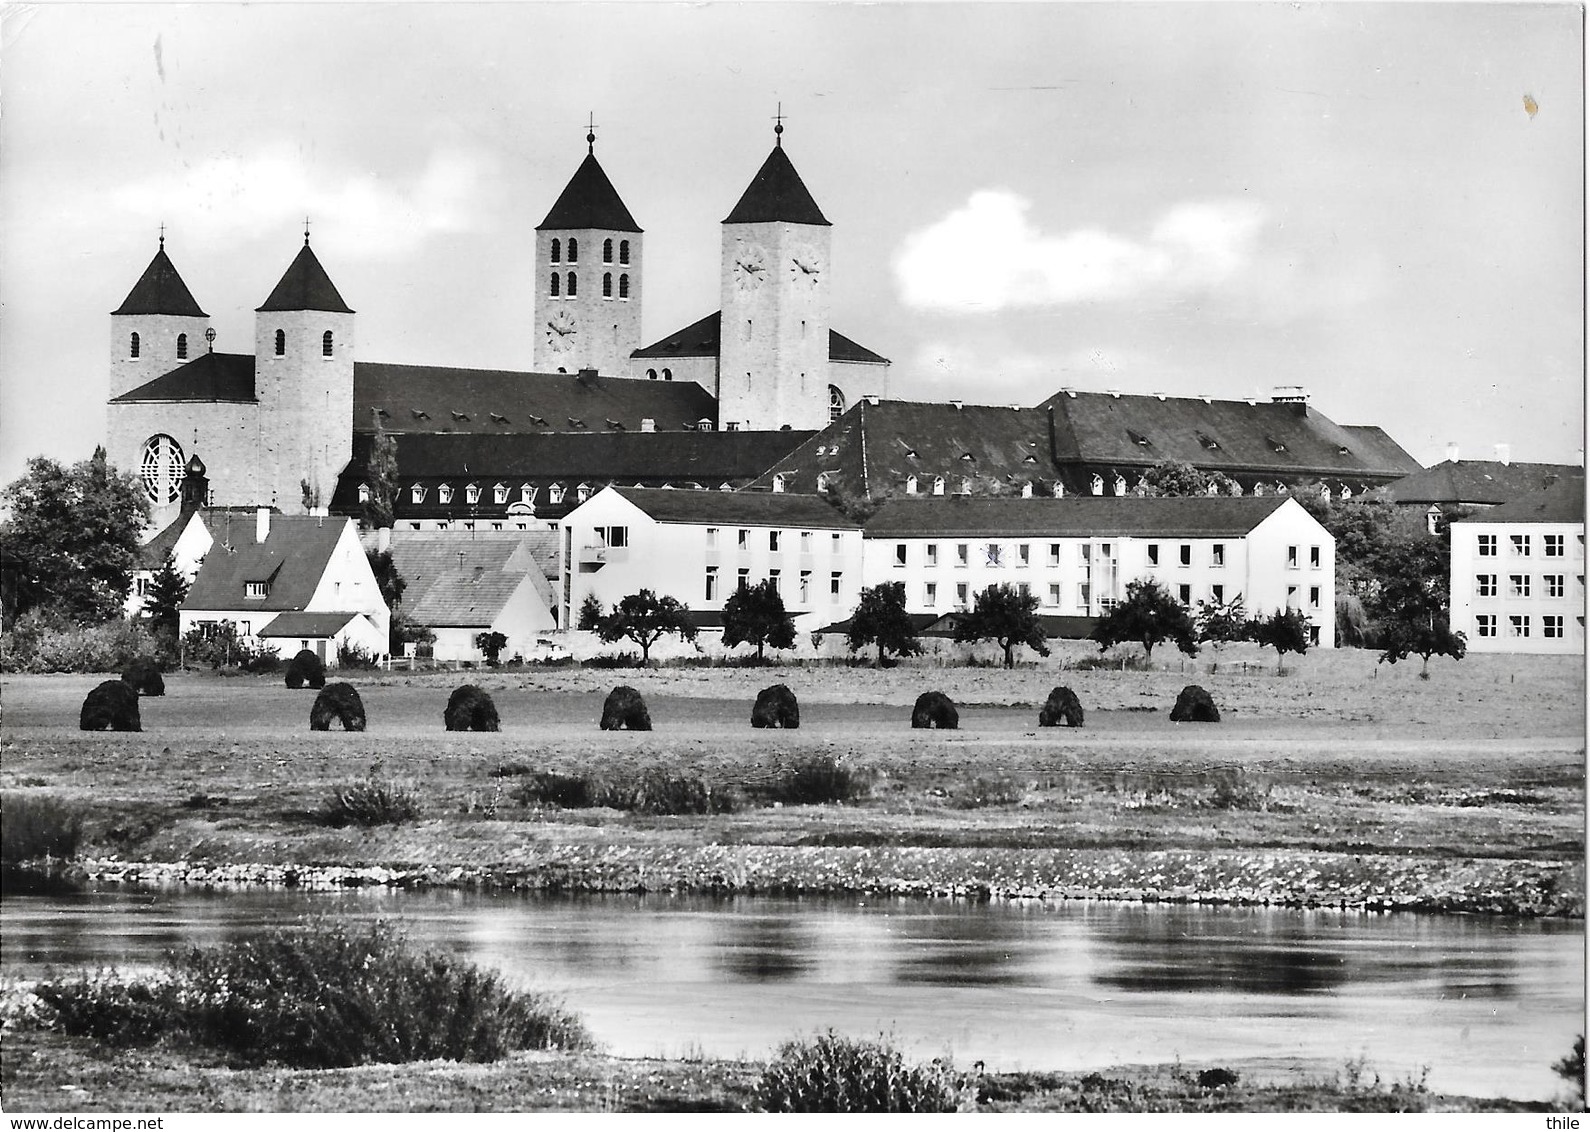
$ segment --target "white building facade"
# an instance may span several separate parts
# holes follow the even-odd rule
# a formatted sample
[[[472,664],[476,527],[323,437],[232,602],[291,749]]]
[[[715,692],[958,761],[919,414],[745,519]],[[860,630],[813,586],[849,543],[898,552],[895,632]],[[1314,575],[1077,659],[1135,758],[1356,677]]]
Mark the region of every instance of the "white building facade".
[[[1266,615],[1279,609],[1301,610],[1309,619],[1311,644],[1334,647],[1334,538],[1291,498],[1002,498],[946,496],[894,501],[866,523],[863,585],[904,582],[909,613],[947,613],[971,608],[979,591],[1005,583],[1037,596],[1040,614],[1070,617],[1099,617],[1125,596],[1128,582],[1153,578],[1186,606],[1242,600],[1250,616]]]
[[[710,626],[736,588],[773,580],[798,631],[807,632],[848,616],[858,602],[863,573],[862,529],[819,497],[781,494],[607,487],[567,515],[563,520],[558,624],[573,628],[582,604],[593,595],[607,608],[642,588],[678,599]]]
[[[1451,524],[1450,628],[1466,635],[1469,651],[1523,653],[1584,653],[1585,575],[1583,479],[1575,479]]]

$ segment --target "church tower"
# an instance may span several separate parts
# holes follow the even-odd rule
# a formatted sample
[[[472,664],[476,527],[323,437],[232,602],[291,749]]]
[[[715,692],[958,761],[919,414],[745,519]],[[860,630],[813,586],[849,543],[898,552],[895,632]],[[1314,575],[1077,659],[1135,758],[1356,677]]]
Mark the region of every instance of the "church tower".
[[[197,304],[165,251],[163,230],[157,253],[123,303],[112,314],[109,397],[118,397],[204,353],[208,316]]]
[[[830,302],[829,277],[831,228],[782,147],[782,121],[775,126],[775,147],[727,218],[723,221],[721,272],[722,306],[718,394],[720,427],[748,429],[821,429],[828,424]]]
[[[536,231],[536,287],[533,369],[538,372],[570,372],[592,367],[606,375],[628,375],[630,354],[641,346],[642,232],[594,155],[595,132],[587,132],[588,154]]]
[[[346,305],[310,247],[307,229],[304,245],[256,315],[255,390],[259,406],[260,486],[271,491],[257,502],[275,505],[287,514],[321,511],[329,504],[340,473],[351,458],[353,419],[354,312]]]

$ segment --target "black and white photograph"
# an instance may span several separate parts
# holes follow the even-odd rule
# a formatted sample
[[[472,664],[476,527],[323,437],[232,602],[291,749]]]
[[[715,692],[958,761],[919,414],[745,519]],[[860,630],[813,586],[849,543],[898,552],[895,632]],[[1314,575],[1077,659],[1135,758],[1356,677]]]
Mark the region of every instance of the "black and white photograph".
[[[164,1129],[231,1114],[496,1113],[1489,1113],[1571,1130],[1586,1111],[1586,670],[1585,666],[1586,108],[1584,3],[1342,1],[98,3],[0,6],[0,1107],[46,1128]]]

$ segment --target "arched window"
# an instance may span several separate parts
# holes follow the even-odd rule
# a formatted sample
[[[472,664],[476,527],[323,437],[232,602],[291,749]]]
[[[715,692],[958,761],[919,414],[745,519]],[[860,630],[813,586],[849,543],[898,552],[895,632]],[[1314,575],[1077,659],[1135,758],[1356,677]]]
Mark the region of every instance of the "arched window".
[[[176,345],[176,356],[178,360],[185,360],[188,356],[188,344],[187,335],[184,333],[178,335]]]
[[[905,489],[907,494],[914,495],[918,493],[918,480],[915,474],[907,477],[905,484]]]
[[[1114,482],[1114,494],[1118,497],[1124,497],[1127,493],[1127,483],[1123,475],[1116,475]]]
[[[624,240],[620,242],[619,253],[619,261],[621,265],[628,265],[630,262],[630,244],[628,240]]]
[[[604,240],[602,260],[604,264],[611,264],[613,261],[613,242],[611,238]]]
[[[670,368],[665,367],[662,371],[662,378],[666,381],[672,381],[673,376]]]
[[[1032,498],[1033,494],[1033,485],[1030,481],[1022,484],[1021,494],[1021,498]]]
[[[452,501],[453,491],[450,485],[444,483],[438,487],[438,502],[444,504],[448,504]]]
[[[828,492],[830,484],[829,473],[823,472],[816,477],[816,488],[817,492],[822,493]]]
[[[285,331],[281,329],[276,329],[274,337],[274,354],[279,357],[285,355],[285,350],[286,340]]]
[[[1062,482],[1056,481],[1052,487],[1052,498],[1063,498],[1065,490]]]
[[[507,503],[508,489],[506,484],[499,482],[494,485],[493,490],[493,500],[495,504],[501,505]]]
[[[658,376],[657,370],[653,368],[649,368],[646,372],[649,380],[656,380]]]
[[[619,299],[628,299],[630,290],[629,275],[626,273],[620,275],[619,282]]]
[[[136,332],[132,332],[130,339],[130,358],[137,359],[140,355],[140,335]]]
[[[552,272],[550,278],[550,295],[553,297],[559,297],[560,293],[561,277],[558,272]]]
[[[945,489],[945,478],[942,476],[935,476],[932,485],[932,494],[936,496],[943,496]]]
[[[577,278],[575,273],[571,271],[567,273],[566,282],[566,293],[568,297],[577,297]],[[574,241],[571,240],[571,246]]]
[[[411,503],[418,504],[424,501],[426,493],[426,489],[423,485],[416,483],[411,486]]]
[[[327,329],[322,336],[322,351],[323,357],[332,357],[334,354],[334,345],[333,332]]]
[[[576,489],[576,494],[577,502],[582,503],[589,498],[591,491],[589,484],[585,483],[580,483]]]
[[[551,241],[550,250],[550,263],[561,263],[561,239],[555,238]]]
[[[1104,482],[1101,475],[1095,473],[1091,478],[1091,493],[1095,496],[1102,496],[1104,491]]]
[[[1256,497],[1262,496],[1266,494],[1265,489],[1265,485],[1262,483],[1255,483],[1252,494]]]
[[[829,400],[829,418],[830,422],[837,420],[842,416],[846,409],[846,402],[843,392],[836,386],[830,385],[828,390]]]
[[[185,475],[185,459],[180,445],[168,435],[158,434],[146,441],[141,453],[140,469],[143,485],[150,501],[157,505],[171,504],[179,498],[182,481]]]
[[[554,483],[549,488],[549,499],[552,504],[561,504],[564,497],[564,489],[562,483]]]
[[[371,491],[368,484],[362,483],[358,485],[358,501],[362,504],[369,503],[371,496]]]
[[[602,297],[612,299],[613,291],[613,279],[611,273],[604,273],[602,281]]]
[[[480,498],[481,490],[478,484],[471,483],[466,486],[465,492],[466,496],[466,502],[471,505],[477,505]]]
[[[787,477],[787,473],[776,473],[772,480],[772,491],[775,493],[783,493],[786,491]]]
[[[520,486],[520,498],[523,503],[531,505],[534,501],[537,493],[537,489],[533,484],[525,483]]]
[[[572,264],[578,262],[578,244],[576,239],[571,237],[568,241],[568,252],[567,261]]]

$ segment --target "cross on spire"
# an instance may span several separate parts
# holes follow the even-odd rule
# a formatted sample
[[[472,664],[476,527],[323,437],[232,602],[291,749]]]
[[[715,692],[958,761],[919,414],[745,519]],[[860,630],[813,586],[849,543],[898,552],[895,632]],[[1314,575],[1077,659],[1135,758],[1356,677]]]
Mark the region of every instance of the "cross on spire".
[[[785,116],[782,113],[782,106],[781,101],[777,103],[777,111],[775,115],[775,142],[776,146],[781,148],[781,136],[784,131],[782,123]]]
[[[586,139],[588,143],[588,152],[594,155],[594,146],[595,136],[594,111],[588,115],[588,131]]]
[[[307,215],[305,219],[304,241],[306,248],[309,244],[310,240],[310,219]]]
[[[162,221],[159,227],[159,245],[161,250],[163,250],[164,244],[164,239],[165,225]]]

